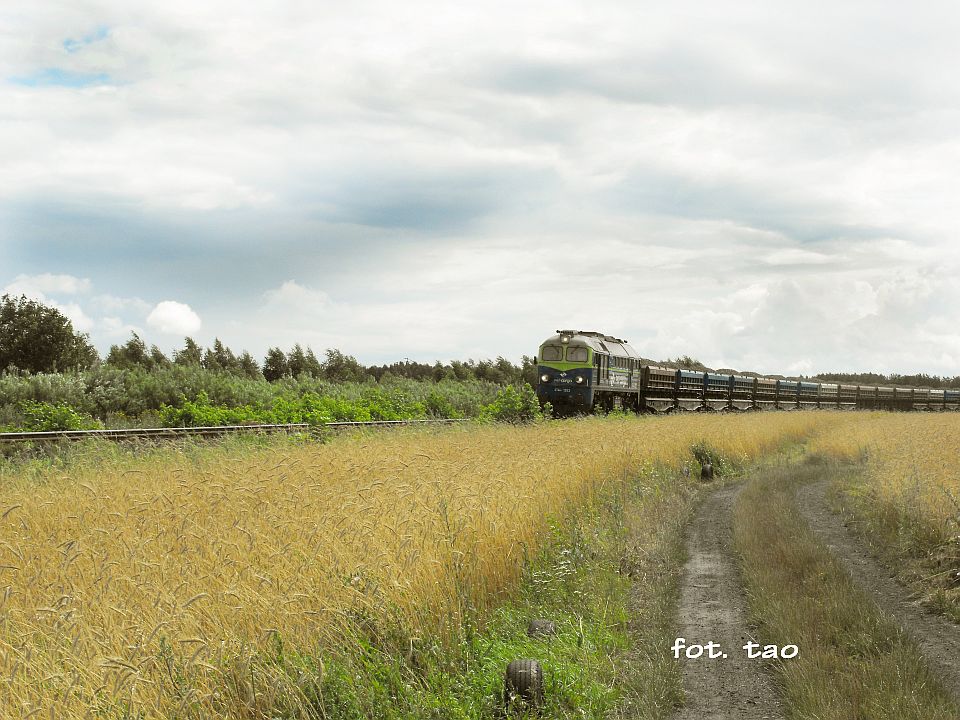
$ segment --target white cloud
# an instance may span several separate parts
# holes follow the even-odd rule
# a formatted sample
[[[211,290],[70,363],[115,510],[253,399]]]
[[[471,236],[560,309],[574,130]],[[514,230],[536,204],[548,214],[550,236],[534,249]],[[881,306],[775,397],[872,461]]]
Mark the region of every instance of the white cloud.
[[[52,303],[59,311],[69,318],[75,331],[87,333],[94,328],[95,323],[83,310],[77,303],[70,303],[64,304]]]
[[[98,311],[106,313],[129,312],[145,317],[154,306],[137,297],[120,297],[108,294],[99,294],[90,298],[90,305]]]
[[[131,333],[135,333],[142,337],[144,334],[143,329],[138,326],[124,322],[121,318],[113,316],[107,316],[100,319],[98,323],[99,330],[104,336],[113,340],[126,339],[130,337]]]
[[[32,298],[41,299],[48,294],[57,295],[73,295],[88,292],[92,286],[88,278],[80,278],[67,274],[58,274],[44,273],[36,275],[19,274],[4,288],[3,292],[12,296],[25,295]]]
[[[785,248],[769,254],[762,261],[768,264],[776,266],[779,265],[818,265],[827,264],[835,261],[835,258],[823,253],[809,251],[798,248]]]
[[[330,299],[327,293],[320,290],[312,289],[299,284],[293,280],[288,280],[278,288],[270,290],[264,293],[264,297],[267,302],[267,307],[273,310],[284,311],[294,310],[307,314],[318,313],[327,309],[330,304]]]
[[[201,318],[186,304],[174,301],[162,301],[156,305],[147,317],[147,324],[153,329],[166,334],[189,335],[199,330],[201,326]]]

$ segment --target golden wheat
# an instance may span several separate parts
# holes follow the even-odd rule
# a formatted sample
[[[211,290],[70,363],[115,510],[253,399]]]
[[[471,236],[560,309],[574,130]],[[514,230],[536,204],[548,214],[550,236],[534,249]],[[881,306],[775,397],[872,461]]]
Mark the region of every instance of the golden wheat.
[[[819,434],[810,441],[810,450],[848,459],[867,459],[869,485],[877,494],[878,499],[890,502],[936,524],[960,517],[960,474],[957,470],[957,460],[960,456],[960,415],[953,413],[874,413],[850,413],[842,422]]]
[[[62,469],[0,476],[0,716],[23,717],[36,710],[63,718],[86,717],[92,708],[167,718],[190,706],[211,717],[252,717],[279,692],[296,692],[275,679],[256,685],[254,666],[275,635],[308,653],[343,644],[349,624],[360,616],[401,623],[412,632],[455,633],[466,607],[490,607],[516,586],[524,555],[537,552],[551,516],[559,516],[599,487],[651,469],[654,464],[690,460],[690,444],[702,439],[738,461],[754,458],[788,440],[852,424],[840,413],[786,413],[729,417],[689,416],[660,419],[588,420],[523,427],[488,427],[427,432],[399,432],[317,445],[276,444],[266,448],[182,452],[172,448],[141,455],[103,452]]]

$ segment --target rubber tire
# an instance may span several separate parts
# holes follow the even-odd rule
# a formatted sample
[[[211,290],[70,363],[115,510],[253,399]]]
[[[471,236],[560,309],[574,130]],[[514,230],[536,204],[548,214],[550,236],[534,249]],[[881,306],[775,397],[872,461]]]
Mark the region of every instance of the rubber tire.
[[[527,707],[533,709],[539,709],[544,705],[545,697],[542,665],[535,659],[520,659],[509,662],[505,674],[504,704],[508,711],[518,699]]]

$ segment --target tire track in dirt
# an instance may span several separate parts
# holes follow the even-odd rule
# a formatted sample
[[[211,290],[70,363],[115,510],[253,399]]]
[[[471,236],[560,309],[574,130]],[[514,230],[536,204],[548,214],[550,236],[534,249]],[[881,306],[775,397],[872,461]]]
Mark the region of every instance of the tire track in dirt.
[[[866,591],[881,609],[894,618],[905,632],[913,638],[931,669],[939,674],[944,685],[960,700],[960,627],[943,617],[927,611],[912,598],[909,591],[894,580],[889,570],[883,567],[845,526],[841,517],[830,509],[825,496],[827,482],[816,482],[797,489],[797,506],[808,525],[826,545],[859,587]]]
[[[779,698],[761,661],[748,659],[742,647],[749,640],[755,640],[746,623],[746,602],[732,550],[732,509],[739,490],[738,486],[722,488],[705,499],[687,532],[688,561],[684,567],[679,612],[679,636],[686,639],[687,644],[705,644],[711,641],[718,643],[728,657],[712,659],[682,659],[686,705],[675,714],[676,720],[727,719],[782,719]]]

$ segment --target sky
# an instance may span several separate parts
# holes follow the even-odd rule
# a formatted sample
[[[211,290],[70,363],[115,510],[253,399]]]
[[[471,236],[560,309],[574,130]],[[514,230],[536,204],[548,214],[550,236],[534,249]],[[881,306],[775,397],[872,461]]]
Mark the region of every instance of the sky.
[[[560,328],[597,330],[626,339],[647,359],[691,355],[711,366],[791,375],[843,370],[960,375],[960,79],[960,7],[952,2],[691,1],[408,2],[283,0],[261,3],[214,0],[5,0],[0,5],[0,293],[27,295],[57,307],[103,352],[135,333],[169,353],[187,336],[263,356],[269,347],[337,348],[367,363],[506,357],[517,361]]]

